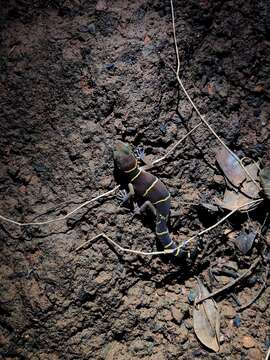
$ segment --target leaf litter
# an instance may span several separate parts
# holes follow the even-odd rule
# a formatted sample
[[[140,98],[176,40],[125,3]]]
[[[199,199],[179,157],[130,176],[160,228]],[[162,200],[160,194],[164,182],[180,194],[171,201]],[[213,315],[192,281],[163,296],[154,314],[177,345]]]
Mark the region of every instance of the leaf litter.
[[[256,208],[257,204],[252,204],[244,207],[243,205],[259,197],[260,188],[259,173],[259,167],[257,163],[253,163],[243,166],[255,181],[257,185],[250,179],[245,171],[234,156],[225,148],[221,148],[217,151],[216,158],[217,162],[225,177],[227,186],[222,200],[218,199],[216,201],[217,205],[223,208],[231,211],[243,206],[240,211],[245,211],[250,210]]]
[[[218,352],[220,348],[220,316],[217,304],[213,299],[207,299],[203,301],[199,304],[195,304],[199,299],[206,296],[210,294],[207,288],[203,284],[197,277],[198,287],[197,291],[198,295],[195,300],[195,303],[193,309],[193,323],[194,331],[197,337],[202,344],[214,351]]]

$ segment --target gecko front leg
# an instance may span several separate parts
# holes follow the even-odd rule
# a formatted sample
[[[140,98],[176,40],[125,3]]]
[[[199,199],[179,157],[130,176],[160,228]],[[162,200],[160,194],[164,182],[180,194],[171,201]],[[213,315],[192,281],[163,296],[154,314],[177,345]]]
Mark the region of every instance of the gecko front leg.
[[[123,190],[119,191],[116,197],[118,201],[119,201],[121,205],[126,202],[131,200],[130,199],[134,196],[135,193],[133,185],[130,182],[128,185],[129,192],[128,192],[125,190]]]
[[[142,168],[145,170],[150,170],[153,166],[153,165],[147,158],[146,160],[145,150],[143,148],[139,147],[134,150],[134,154],[137,160],[140,160],[145,165]]]

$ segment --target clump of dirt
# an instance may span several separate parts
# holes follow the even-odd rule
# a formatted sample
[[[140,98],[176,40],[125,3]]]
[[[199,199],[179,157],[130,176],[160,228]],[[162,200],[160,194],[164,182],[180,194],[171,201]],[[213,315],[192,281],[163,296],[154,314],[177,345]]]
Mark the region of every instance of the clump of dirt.
[[[157,157],[200,121],[183,94],[178,92],[175,76],[169,65],[175,62],[169,1],[58,1],[21,1],[13,0],[1,6],[0,88],[1,146],[0,188],[1,214],[19,221],[40,220],[63,215],[74,206],[114,187],[112,148],[115,138],[145,147],[147,155]],[[236,272],[242,273],[259,253],[264,241],[269,242],[269,234],[258,240],[248,255],[240,254],[228,232],[229,225],[223,225],[207,235],[194,256],[192,247],[180,263],[161,257],[149,257],[121,254],[101,239],[79,253],[73,252],[77,246],[96,234],[104,232],[125,247],[149,251],[156,248],[155,236],[148,223],[136,217],[131,223],[131,213],[124,209],[120,210],[111,196],[81,210],[65,221],[44,226],[20,227],[1,222],[1,309],[0,336],[1,356],[6,359],[144,359],[153,360],[203,358],[208,359],[261,359],[269,344],[269,287],[253,305],[238,314],[233,298],[224,296],[218,298],[221,311],[221,348],[219,354],[213,354],[199,344],[192,327],[192,302],[196,274],[209,281],[209,268],[232,261]],[[224,141],[239,155],[261,160],[266,165],[269,161],[269,113],[270,107],[269,58],[269,2],[229,1],[203,1],[175,2],[176,23],[181,59],[181,76],[192,98]],[[153,172],[163,180],[171,191],[174,209],[182,211],[177,225],[172,231],[177,242],[181,242],[217,220],[217,216],[198,205],[223,192],[224,184],[214,163],[214,155],[218,145],[215,138],[202,126]],[[260,287],[261,268],[235,294],[243,304],[253,298]],[[229,278],[222,273],[218,279],[223,285]],[[261,225],[265,214],[261,208],[262,214],[257,220]]]

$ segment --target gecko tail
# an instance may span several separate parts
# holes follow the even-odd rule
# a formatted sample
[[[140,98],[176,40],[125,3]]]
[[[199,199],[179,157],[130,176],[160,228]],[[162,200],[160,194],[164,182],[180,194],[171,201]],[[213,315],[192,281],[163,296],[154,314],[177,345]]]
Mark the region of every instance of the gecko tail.
[[[166,220],[161,218],[159,218],[156,224],[156,234],[160,242],[164,248],[165,250],[170,249],[177,249],[177,247],[175,243],[172,239],[169,233],[169,232]],[[178,256],[179,249],[174,253],[172,253],[176,256]]]

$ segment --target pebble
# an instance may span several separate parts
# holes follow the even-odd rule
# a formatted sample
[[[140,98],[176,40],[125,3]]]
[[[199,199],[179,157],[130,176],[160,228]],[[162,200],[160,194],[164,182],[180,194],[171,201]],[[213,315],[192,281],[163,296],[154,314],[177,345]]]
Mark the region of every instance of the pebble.
[[[256,342],[254,338],[248,335],[243,337],[241,342],[242,342],[243,347],[247,349],[254,348],[256,346]]]
[[[109,71],[114,71],[116,68],[115,64],[111,63],[107,63],[106,65],[105,63],[105,69]]]
[[[171,118],[171,121],[178,125],[179,124],[181,124],[182,123],[180,118],[178,114],[174,114]]]
[[[95,34],[96,32],[96,28],[94,23],[90,23],[88,26],[88,32],[92,34]]]
[[[191,319],[186,319],[185,322],[185,324],[184,324],[187,330],[192,330],[193,328],[193,324]]]
[[[268,349],[270,346],[270,334],[269,336],[267,336],[265,341],[265,345]]]
[[[193,304],[197,295],[197,293],[195,289],[191,289],[188,295],[188,300],[190,304]]]
[[[180,332],[177,338],[177,339],[181,345],[182,344],[183,344],[188,340],[189,336],[189,332],[186,328],[186,327],[182,325],[181,327],[180,325]]]
[[[257,348],[252,348],[248,350],[248,359],[257,360],[261,360],[263,359],[261,351]]]
[[[268,308],[269,304],[266,298],[262,296],[262,298],[261,296],[257,302],[257,307],[261,312],[265,312]]]
[[[234,318],[236,314],[235,309],[231,306],[227,305],[223,305],[222,310],[221,308],[222,313],[225,318],[232,319]]]
[[[234,269],[232,270],[238,271],[238,264],[236,262],[232,261],[228,261],[227,263],[226,261],[226,267],[229,268]]]
[[[224,177],[221,175],[214,175],[213,180],[215,183],[220,184],[224,184]]]
[[[88,32],[88,28],[87,25],[82,25],[79,27],[79,31],[83,33],[84,33]]]
[[[182,322],[184,315],[181,311],[174,306],[172,306],[171,311],[172,315],[174,320],[179,324]]]
[[[241,323],[241,319],[239,315],[236,315],[233,321],[233,325],[238,328],[239,326],[240,328]]]
[[[34,164],[34,166],[33,166],[35,171],[38,172],[38,173],[47,171],[47,169],[44,164],[40,163],[36,163],[38,164]]]

